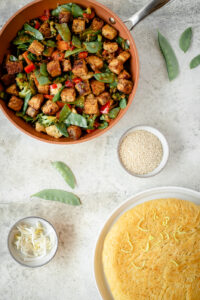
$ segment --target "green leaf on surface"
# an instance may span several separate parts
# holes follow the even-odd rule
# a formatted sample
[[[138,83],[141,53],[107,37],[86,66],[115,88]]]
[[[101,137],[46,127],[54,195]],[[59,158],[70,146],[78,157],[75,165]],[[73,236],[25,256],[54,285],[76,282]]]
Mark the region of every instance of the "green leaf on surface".
[[[177,77],[179,73],[179,64],[174,51],[171,46],[167,39],[159,32],[158,33],[158,40],[160,48],[165,60],[168,73],[169,80],[171,81]]]
[[[192,59],[190,63],[190,67],[191,69],[195,68],[200,65],[200,55],[198,55]]]
[[[187,51],[189,48],[191,44],[192,34],[192,28],[190,27],[186,29],[182,34],[179,41],[179,45],[181,49],[185,52],[187,52]]]
[[[68,192],[64,190],[54,189],[45,189],[33,195],[30,196],[40,198],[46,200],[56,201],[75,206],[77,206],[81,204],[80,200],[77,196],[72,193]]]
[[[57,162],[51,162],[52,166],[60,173],[66,182],[70,187],[74,189],[75,187],[76,182],[75,177],[70,168],[64,163],[60,161],[55,161]]]

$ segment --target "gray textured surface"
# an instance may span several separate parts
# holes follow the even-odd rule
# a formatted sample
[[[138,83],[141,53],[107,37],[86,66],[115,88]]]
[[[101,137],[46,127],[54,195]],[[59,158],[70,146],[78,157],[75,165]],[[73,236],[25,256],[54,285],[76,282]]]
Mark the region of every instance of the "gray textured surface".
[[[166,185],[178,185],[200,190],[199,176],[200,168],[200,85],[199,80],[200,68],[191,71],[188,67],[191,58],[199,53],[200,41],[200,2],[196,0],[176,0],[169,5],[158,11],[138,25],[133,31],[134,36],[140,57],[140,68],[141,72],[139,86],[135,99],[130,109],[122,120],[113,129],[103,136],[85,144],[66,146],[59,146],[44,144],[22,134],[0,113],[0,214],[0,300],[7,300],[91,300],[99,299],[95,284],[93,273],[93,253],[98,233],[104,222],[114,208],[134,193],[152,187]],[[147,179],[139,179],[129,176],[119,165],[116,152],[117,143],[122,133],[131,126],[144,123],[157,127],[166,135],[170,145],[171,154],[168,165],[163,172],[153,178]],[[6,245],[7,234],[11,225],[20,218],[30,215],[37,215],[46,218],[54,224],[60,236],[59,250],[54,260],[49,264],[39,269],[32,270],[20,266],[12,260],[8,253]],[[65,183],[50,165],[50,160],[59,160],[64,161],[70,165],[77,177],[78,186],[75,191],[81,198],[83,204],[80,208],[72,207],[46,201],[31,200],[30,195],[44,188],[66,188]],[[158,28],[164,34],[169,37],[179,58],[181,69],[181,74],[176,80],[170,83],[167,78],[164,62],[159,50],[156,38]],[[102,3],[106,5],[124,18],[130,16],[130,11],[136,12],[147,0],[125,1],[119,1],[103,0]],[[26,0],[0,0],[0,27],[18,9],[30,1]],[[178,47],[178,39],[182,31],[189,26],[194,26],[194,35],[191,49],[184,55]]]

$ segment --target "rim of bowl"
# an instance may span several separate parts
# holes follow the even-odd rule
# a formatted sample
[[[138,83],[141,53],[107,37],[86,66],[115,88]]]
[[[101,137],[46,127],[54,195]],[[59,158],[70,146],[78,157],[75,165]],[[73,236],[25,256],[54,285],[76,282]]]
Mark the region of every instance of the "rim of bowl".
[[[121,111],[120,115],[116,117],[108,127],[104,129],[100,129],[95,133],[87,134],[86,137],[80,138],[79,140],[75,140],[71,139],[62,141],[58,139],[51,140],[45,139],[42,135],[38,136],[28,131],[14,121],[13,119],[6,110],[0,99],[0,108],[3,113],[10,122],[23,133],[35,139],[46,143],[53,144],[65,145],[70,144],[77,144],[89,141],[94,139],[102,135],[108,131],[118,123],[123,117],[130,107],[135,97],[138,86],[140,72],[139,63],[139,56],[137,48],[133,37],[130,31],[118,15],[113,11],[104,5],[96,1],[92,0],[88,0],[91,4],[95,6],[95,9],[102,9],[106,11],[110,15],[114,18],[125,31],[127,35],[127,38],[132,46],[135,54],[135,61],[134,61],[137,70],[135,78],[132,92],[129,96],[129,100],[126,107]],[[21,8],[14,13],[6,22],[3,26],[0,31],[0,37],[6,29],[9,23],[14,20],[15,17],[20,14],[23,10],[27,9],[31,9],[34,5],[38,4],[44,0],[34,0]],[[83,0],[80,5],[85,5]],[[72,2],[76,3],[76,0],[72,0]]]
[[[120,164],[125,171],[131,175],[138,178],[149,178],[154,176],[158,174],[166,167],[169,157],[170,154],[168,141],[162,132],[156,128],[152,126],[146,125],[136,125],[132,127],[131,127],[123,133],[119,140],[117,148],[118,159],[120,163]],[[121,144],[125,137],[129,132],[133,132],[137,130],[145,130],[155,135],[159,140],[162,146],[163,152],[162,158],[159,165],[152,171],[146,174],[139,174],[133,173],[125,168],[125,167],[120,157],[119,151],[120,153],[120,148]],[[159,136],[163,137],[162,138],[162,140],[161,140]]]
[[[41,217],[33,216],[29,216],[18,220],[10,229],[8,234],[7,241],[7,247],[11,256],[16,262],[25,267],[34,268],[41,267],[49,263],[55,256],[57,252],[58,248],[58,235],[53,225],[47,220]],[[56,238],[56,249],[54,254],[48,260],[41,264],[34,266],[29,265],[18,260],[17,259],[12,253],[9,244],[9,239],[11,234],[13,230],[16,226],[16,224],[17,224],[24,221],[29,219],[37,219],[42,220],[49,224],[50,226],[53,230],[55,234]]]

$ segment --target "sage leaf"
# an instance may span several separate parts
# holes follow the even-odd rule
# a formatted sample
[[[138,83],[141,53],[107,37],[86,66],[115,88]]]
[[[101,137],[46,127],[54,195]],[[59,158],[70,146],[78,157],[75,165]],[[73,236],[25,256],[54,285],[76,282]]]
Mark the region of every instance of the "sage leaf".
[[[191,69],[195,68],[200,65],[200,55],[196,55],[198,56],[194,57],[190,63],[190,67]]]
[[[33,195],[30,196],[40,198],[46,200],[56,201],[75,206],[77,206],[81,204],[80,199],[74,194],[70,192],[64,191],[66,190],[52,189],[45,189]]]
[[[54,161],[56,162],[51,162],[51,164],[62,176],[66,182],[70,187],[74,189],[75,187],[76,182],[75,177],[70,168],[64,163],[60,161]]]
[[[190,27],[186,29],[182,34],[179,41],[179,45],[181,49],[185,52],[187,52],[187,51],[189,48],[191,44],[192,34],[192,28]]]
[[[168,40],[159,32],[158,33],[158,40],[160,48],[165,60],[168,73],[169,80],[171,81],[177,77],[179,73],[179,64],[174,51],[171,46]]]

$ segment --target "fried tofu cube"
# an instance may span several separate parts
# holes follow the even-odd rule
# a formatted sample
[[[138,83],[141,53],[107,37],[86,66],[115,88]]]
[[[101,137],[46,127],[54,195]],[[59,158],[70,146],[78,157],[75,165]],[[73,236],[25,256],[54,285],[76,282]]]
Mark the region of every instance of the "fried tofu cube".
[[[56,77],[61,75],[62,71],[61,72],[60,62],[58,60],[54,60],[50,62],[47,65],[47,70],[49,74],[53,77]]]
[[[76,98],[76,93],[74,88],[65,88],[61,93],[61,98],[63,102],[74,102]]]
[[[12,96],[9,101],[8,103],[8,107],[17,112],[19,112],[22,108],[23,104],[23,100],[15,96]]]
[[[133,82],[129,80],[123,79],[121,79],[118,81],[117,88],[120,92],[127,94],[130,94],[132,91],[133,86]]]
[[[59,106],[57,104],[50,100],[48,100],[42,107],[42,112],[47,115],[55,115],[58,111],[59,110]]]
[[[90,94],[91,92],[89,81],[82,81],[78,83],[75,85],[76,90],[78,91],[81,96],[84,96]]]
[[[44,98],[43,94],[38,94],[34,96],[30,99],[28,105],[29,103],[29,107],[30,106],[36,110],[39,110],[44,100]]]
[[[120,73],[123,69],[123,63],[122,61],[117,59],[113,59],[109,64],[109,67],[110,71],[118,75],[120,74]]]
[[[39,30],[43,35],[43,36],[47,38],[51,36],[51,32],[50,27],[48,22],[45,22],[40,26]]]
[[[1,78],[1,80],[5,86],[8,86],[15,83],[15,75],[14,74],[10,75],[12,74],[4,74]]]
[[[57,83],[55,88],[54,85],[50,85],[50,95],[56,95],[62,87],[62,84],[61,83]]]
[[[79,139],[81,137],[82,133],[82,131],[80,127],[74,125],[70,125],[67,129],[70,139],[71,138],[75,140]]]
[[[33,118],[36,117],[39,111],[37,110],[36,110],[30,106],[29,106],[26,112],[27,115]]]
[[[19,61],[13,62],[9,60],[9,56],[8,55],[6,62],[6,68],[9,75],[11,75],[22,72],[23,70],[23,65],[22,61]]]
[[[107,102],[112,100],[109,92],[104,92],[98,96],[97,99],[100,105],[105,105]]]
[[[38,93],[43,94],[48,94],[49,92],[49,85],[41,85],[37,84],[39,85],[36,84],[37,90],[38,88]]]
[[[97,115],[99,114],[99,110],[97,98],[92,94],[88,95],[85,101],[84,106],[84,113],[87,114],[97,114]]]
[[[85,20],[83,19],[73,19],[73,23],[72,28],[73,32],[77,33],[81,33],[81,32],[85,31]]]
[[[38,132],[42,132],[46,133],[46,128],[38,122],[36,122],[35,125],[35,130]]]
[[[122,52],[118,55],[117,59],[122,61],[123,63],[127,61],[130,57],[130,53],[128,51],[124,51]]]
[[[59,15],[59,23],[68,23],[71,19],[71,12],[67,11],[64,11],[64,10],[60,12]]]
[[[64,70],[62,71],[67,72],[72,70],[72,68],[70,60],[66,59],[65,60],[64,59],[62,63],[63,69]]]
[[[92,68],[93,72],[94,71],[102,69],[103,65],[103,60],[97,56],[93,55],[89,56],[87,59],[87,63],[89,63],[91,68]]]
[[[94,31],[102,30],[100,29],[103,27],[104,21],[102,19],[95,17],[92,22],[91,26]]]
[[[74,63],[72,70],[73,74],[78,77],[85,76],[88,74],[88,70],[85,60],[81,59],[79,60],[75,60]]]
[[[104,42],[103,45],[104,50],[105,50],[109,53],[113,53],[117,51],[118,49],[118,44],[115,42]]]
[[[7,93],[12,95],[17,96],[19,95],[19,93],[17,89],[17,85],[16,84],[12,84],[11,86],[6,89],[6,91]]]
[[[119,74],[118,79],[127,79],[131,78],[131,75],[125,70],[124,70]]]
[[[102,53],[103,59],[107,61],[109,64],[115,57],[115,53],[110,53],[107,51],[103,51]]]
[[[36,55],[37,56],[43,55],[42,54],[44,50],[44,45],[39,42],[40,41],[34,40],[31,44],[28,49],[28,51]]]
[[[110,40],[113,40],[117,35],[117,30],[110,25],[106,24],[107,25],[103,26],[102,31],[102,35],[106,38]]]
[[[105,88],[105,84],[102,82],[98,81],[94,79],[91,81],[91,86],[93,94],[96,96],[100,95],[103,91],[104,93]]]
[[[55,138],[59,138],[63,135],[62,134],[57,128],[55,125],[50,125],[52,126],[46,127],[46,133],[50,136],[54,137]]]

